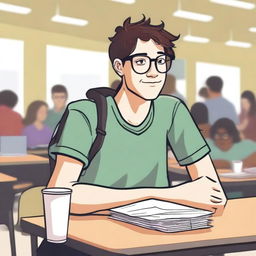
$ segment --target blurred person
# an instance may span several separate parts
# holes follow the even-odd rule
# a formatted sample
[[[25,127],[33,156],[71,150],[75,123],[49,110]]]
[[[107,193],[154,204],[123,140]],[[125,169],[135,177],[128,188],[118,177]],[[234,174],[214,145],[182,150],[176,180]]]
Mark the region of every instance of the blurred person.
[[[206,87],[202,87],[199,91],[198,93],[200,97],[204,99],[205,100],[207,100],[209,98],[208,91]]]
[[[195,122],[198,126],[204,138],[209,138],[210,127],[208,115],[208,110],[204,103],[200,103],[198,102],[198,103],[193,104],[190,111],[193,118]]]
[[[114,90],[118,89],[119,86],[121,82],[121,81],[117,79],[112,82],[110,87],[113,89],[116,89]]]
[[[183,95],[178,92],[176,88],[176,77],[171,74],[167,74],[166,80],[163,88],[160,94],[165,95],[171,95],[176,97],[180,99],[184,102],[186,103],[186,100]]]
[[[241,96],[241,112],[239,116],[240,122],[238,126],[237,127],[238,129],[241,133],[243,138],[248,139],[252,139],[250,140],[256,141],[256,105],[255,96],[253,92],[249,91],[244,91]]]
[[[22,119],[21,115],[13,110],[18,101],[18,98],[16,94],[10,90],[4,90],[0,92],[0,136],[20,136],[22,132],[23,126]]]
[[[208,98],[205,102],[206,105],[208,109],[209,117],[209,122],[211,125],[216,121],[221,118],[228,118],[232,120],[236,124],[238,124],[238,118],[234,105],[229,101],[222,96],[223,81],[220,77],[216,76],[211,76],[206,80],[206,84],[208,92]]]
[[[45,124],[51,128],[53,131],[60,120],[63,114],[66,107],[67,100],[68,96],[68,93],[66,87],[62,85],[58,84],[53,86],[51,91],[53,103],[54,103],[54,107],[48,111],[48,115],[46,121],[45,119]]]
[[[48,107],[48,105],[43,101],[39,101],[39,100],[31,103],[28,107],[26,115],[23,122],[25,126],[22,133],[23,135],[27,136],[27,147],[30,148],[35,148],[41,146],[48,147],[48,144],[50,141],[52,133],[52,129],[46,125],[44,123],[47,117]]]
[[[238,160],[243,160],[243,167],[256,167],[256,142],[249,140],[241,140],[239,133],[233,121],[227,118],[221,118],[213,124],[210,130],[210,135],[211,139],[207,139],[208,144],[211,148],[211,152],[210,154],[217,169],[218,168],[231,168],[231,161]]]

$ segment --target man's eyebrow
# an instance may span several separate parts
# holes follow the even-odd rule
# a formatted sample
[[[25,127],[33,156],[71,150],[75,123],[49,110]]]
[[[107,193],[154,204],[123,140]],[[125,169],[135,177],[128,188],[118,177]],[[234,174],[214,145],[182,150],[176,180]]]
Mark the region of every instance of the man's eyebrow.
[[[144,56],[147,56],[149,54],[145,53],[137,53],[130,56],[142,56],[140,55]]]
[[[167,54],[165,52],[159,51],[156,53],[161,54]]]

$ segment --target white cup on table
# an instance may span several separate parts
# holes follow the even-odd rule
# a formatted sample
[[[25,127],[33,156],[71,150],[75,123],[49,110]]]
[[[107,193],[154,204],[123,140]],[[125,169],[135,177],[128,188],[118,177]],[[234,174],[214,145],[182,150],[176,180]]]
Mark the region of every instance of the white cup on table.
[[[232,161],[232,169],[234,173],[241,173],[242,172],[243,162],[240,160],[234,160],[236,161]]]
[[[54,243],[62,243],[66,242],[67,238],[69,218],[70,207],[72,190],[68,188],[59,188],[46,188],[42,190],[44,206],[45,224],[47,241]]]

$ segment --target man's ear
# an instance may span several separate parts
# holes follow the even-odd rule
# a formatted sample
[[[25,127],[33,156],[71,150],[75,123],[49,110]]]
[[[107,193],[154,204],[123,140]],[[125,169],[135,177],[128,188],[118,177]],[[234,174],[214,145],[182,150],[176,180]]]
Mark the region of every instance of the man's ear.
[[[113,67],[115,71],[119,76],[123,76],[124,75],[123,70],[123,64],[121,60],[117,58],[113,61]]]

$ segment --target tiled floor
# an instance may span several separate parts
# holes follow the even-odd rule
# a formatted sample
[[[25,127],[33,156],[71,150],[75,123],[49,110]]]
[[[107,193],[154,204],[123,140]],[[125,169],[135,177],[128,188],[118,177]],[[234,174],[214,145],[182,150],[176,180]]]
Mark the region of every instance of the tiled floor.
[[[17,256],[31,256],[30,247],[30,236],[28,235],[24,235],[20,232],[15,230],[16,248]],[[0,256],[11,256],[11,252],[9,238],[9,233],[7,227],[4,225],[0,225],[0,245],[1,243],[0,250]],[[225,254],[227,256],[256,256],[256,251],[249,251],[247,252],[239,252],[235,253]],[[14,223],[16,223],[17,219],[17,201],[14,206]],[[43,240],[39,238],[39,244]]]

